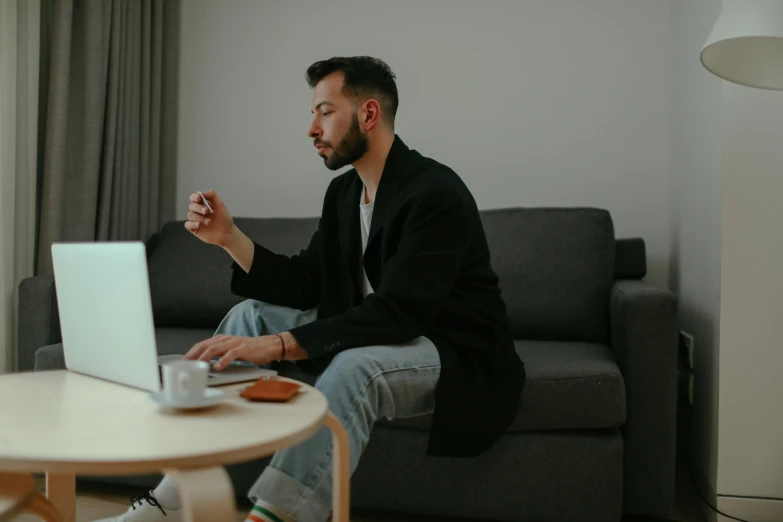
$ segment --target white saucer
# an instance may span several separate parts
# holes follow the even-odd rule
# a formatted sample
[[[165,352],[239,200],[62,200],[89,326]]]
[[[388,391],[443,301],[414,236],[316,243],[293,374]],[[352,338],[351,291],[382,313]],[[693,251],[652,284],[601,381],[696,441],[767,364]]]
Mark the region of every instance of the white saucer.
[[[221,402],[226,396],[223,391],[209,388],[205,388],[203,396],[195,400],[181,401],[169,401],[163,391],[151,393],[149,397],[152,401],[162,406],[175,409],[195,409],[204,408],[215,405]]]

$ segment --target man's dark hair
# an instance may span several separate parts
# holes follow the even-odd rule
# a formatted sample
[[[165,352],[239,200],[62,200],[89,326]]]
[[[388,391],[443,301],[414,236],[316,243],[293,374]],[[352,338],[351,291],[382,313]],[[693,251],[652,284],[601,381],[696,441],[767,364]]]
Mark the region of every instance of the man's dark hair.
[[[373,98],[377,100],[381,106],[387,122],[393,125],[399,101],[395,75],[387,64],[382,60],[367,56],[356,56],[354,57],[336,57],[316,62],[307,69],[306,78],[309,85],[312,89],[325,77],[332,73],[340,71],[344,73],[343,93],[350,97]]]

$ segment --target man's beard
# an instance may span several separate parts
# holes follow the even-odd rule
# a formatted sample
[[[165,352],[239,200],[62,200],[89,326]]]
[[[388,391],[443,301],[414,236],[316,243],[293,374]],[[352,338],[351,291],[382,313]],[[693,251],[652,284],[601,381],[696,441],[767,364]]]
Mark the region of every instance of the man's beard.
[[[358,116],[355,112],[353,115],[351,126],[336,148],[332,148],[332,155],[324,158],[324,163],[327,168],[331,170],[337,170],[358,160],[368,151],[368,141],[367,136],[362,133],[359,126]]]

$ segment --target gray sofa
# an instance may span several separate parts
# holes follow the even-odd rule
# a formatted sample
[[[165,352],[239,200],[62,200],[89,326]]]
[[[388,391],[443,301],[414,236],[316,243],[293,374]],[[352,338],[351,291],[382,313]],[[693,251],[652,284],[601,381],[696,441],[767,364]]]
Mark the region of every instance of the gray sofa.
[[[642,282],[646,270],[644,242],[640,239],[616,240],[610,213],[599,209],[575,208],[567,209],[507,209],[481,212],[496,269],[499,275],[519,353],[525,363],[528,376],[517,419],[506,435],[488,452],[471,460],[432,458],[425,455],[429,417],[379,422],[353,479],[352,506],[389,511],[508,521],[599,522],[618,521],[624,513],[665,516],[672,511],[675,478],[676,326],[677,305],[675,295]],[[192,344],[209,336],[227,311],[240,300],[229,293],[231,259],[221,249],[201,243],[184,229],[182,222],[171,222],[148,242],[148,266],[159,353],[184,353]],[[18,363],[20,371],[63,369],[56,298],[51,276],[25,279],[20,285]],[[293,254],[306,245],[317,224],[316,219],[236,219],[238,226],[255,240],[280,253]],[[228,468],[238,494],[243,496],[267,460],[232,465]],[[159,477],[138,476],[98,479],[152,487]],[[312,383],[291,364],[283,363],[279,371]]]

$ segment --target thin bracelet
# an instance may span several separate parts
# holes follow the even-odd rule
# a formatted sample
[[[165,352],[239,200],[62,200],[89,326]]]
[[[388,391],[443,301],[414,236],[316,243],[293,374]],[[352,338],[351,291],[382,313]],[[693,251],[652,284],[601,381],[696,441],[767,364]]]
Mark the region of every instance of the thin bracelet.
[[[277,361],[280,362],[285,359],[286,348],[285,347],[285,343],[281,335],[279,334],[274,334],[280,341],[282,346],[281,357],[282,358]]]

